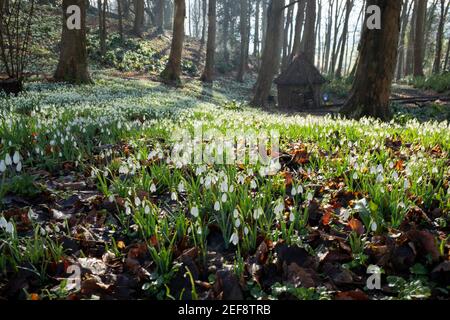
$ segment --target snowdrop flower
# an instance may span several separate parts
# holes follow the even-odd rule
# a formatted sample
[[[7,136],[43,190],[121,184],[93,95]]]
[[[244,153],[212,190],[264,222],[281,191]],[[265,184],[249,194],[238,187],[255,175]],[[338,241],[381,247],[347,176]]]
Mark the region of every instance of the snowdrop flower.
[[[156,188],[155,184],[152,184],[150,188],[150,192],[152,193],[156,192]]]
[[[12,160],[9,154],[7,154],[5,158],[5,163],[7,166],[12,165]]]
[[[394,168],[394,163],[391,161],[389,164],[389,168],[392,169]]]
[[[172,201],[176,201],[178,198],[177,199],[177,194],[174,190],[171,194],[171,199]]]
[[[371,166],[370,170],[370,174],[376,174],[377,170],[375,166]]]
[[[380,163],[377,167],[377,169],[376,169],[378,173],[383,173],[384,171],[384,169],[382,165]]]
[[[296,196],[297,192],[297,190],[293,187],[291,191],[291,194],[293,197]]]
[[[214,205],[214,209],[215,211],[219,211],[220,209],[220,205],[219,201],[216,201]]]
[[[144,210],[145,214],[149,214],[150,212],[150,207],[147,205],[146,205]]]
[[[238,228],[239,228],[241,224],[240,219],[237,219],[235,222],[235,227]]]
[[[260,207],[256,209],[255,209],[253,213],[253,216],[255,220],[258,220],[264,213],[263,209]]]
[[[140,206],[141,205],[141,201],[139,197],[135,197],[134,201],[136,206]]]
[[[181,193],[185,191],[185,188],[183,182],[180,182],[178,186],[178,190],[180,194]]]
[[[372,222],[371,226],[371,230],[374,232],[376,232],[378,227],[376,222],[374,222],[376,221]]]
[[[302,186],[300,186],[302,185],[298,186],[297,191],[298,194],[303,194],[304,191]]]
[[[398,174],[395,170],[392,175],[392,178],[395,180],[393,181],[398,181],[399,179],[399,178]]]
[[[114,198],[115,200],[114,195],[110,195],[108,198],[109,203],[110,202],[114,202]]]
[[[234,191],[234,185],[230,185],[229,190],[230,193],[233,193]]]
[[[284,210],[284,205],[283,201],[279,201],[279,202],[274,209],[274,212],[277,216],[281,214]]]
[[[357,172],[354,172],[353,177],[352,176],[353,180],[357,180],[358,179],[358,175]]]
[[[3,216],[1,217],[0,218],[0,228],[4,228],[2,229],[6,228],[7,222],[7,221]]]
[[[224,204],[227,200],[227,194],[225,193],[223,193],[221,199],[221,200]]]
[[[309,201],[313,200],[314,194],[310,192],[309,194],[308,192],[307,199]]]
[[[295,220],[295,216],[293,212],[291,212],[289,216],[289,218],[290,222],[294,222]]]
[[[432,173],[435,174],[437,174],[439,171],[437,167],[433,167],[432,169]]]
[[[119,174],[125,174],[125,175],[129,173],[129,170],[127,166],[121,166],[119,169]]]
[[[18,164],[20,160],[20,155],[18,151],[16,151],[13,156],[13,162],[14,164]]]
[[[404,181],[404,189],[409,189],[410,185],[409,180],[405,178]]]
[[[192,207],[191,210],[191,215],[196,218],[199,216],[199,211],[197,207]]]
[[[223,192],[227,192],[228,190],[228,185],[227,181],[223,181],[220,186],[220,191]]]
[[[0,163],[0,173],[2,173],[6,171],[6,165],[4,160],[1,160]]]
[[[379,174],[378,175],[376,179],[377,184],[378,183],[382,183],[384,180],[384,179],[383,175]]]
[[[16,167],[16,171],[19,172],[21,172],[22,168],[22,163],[19,161]]]
[[[248,235],[249,231],[248,227],[246,225],[244,228],[244,234],[247,235]]]
[[[410,168],[408,166],[405,170],[405,174],[408,176],[411,176],[412,174],[412,172]]]
[[[254,180],[252,180],[250,184],[251,189],[256,189],[257,187],[256,181]]]
[[[239,237],[236,231],[232,234],[232,235],[230,239],[230,243],[234,243],[232,244],[236,246],[239,242]]]

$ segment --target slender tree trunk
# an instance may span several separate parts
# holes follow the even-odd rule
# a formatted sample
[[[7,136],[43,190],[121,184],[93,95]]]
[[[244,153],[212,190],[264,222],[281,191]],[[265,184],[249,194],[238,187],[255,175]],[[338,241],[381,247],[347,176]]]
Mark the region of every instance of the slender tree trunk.
[[[450,65],[450,36],[449,38],[447,48],[446,57],[445,55],[444,69],[442,70],[446,71],[450,71],[448,68]]]
[[[402,5],[402,0],[369,0],[368,5],[377,5],[381,8],[382,22],[382,28],[371,30],[365,27],[362,35],[360,56],[355,78],[349,98],[341,110],[343,114],[349,117],[359,119],[365,116],[375,117],[384,120],[390,119],[391,115],[389,107],[389,101],[391,90],[391,83],[393,79],[395,71],[397,56],[397,49],[400,30],[400,17]],[[383,55],[378,51],[383,47]]]
[[[336,78],[340,78],[342,77],[342,73],[344,57],[344,51],[347,43],[348,29],[350,15],[354,4],[352,0],[347,0],[346,3],[346,11],[343,29],[342,36],[341,34],[342,39],[341,43],[339,59],[338,66],[336,72]]]
[[[397,66],[397,70],[396,74],[397,74],[396,80],[398,81],[403,78],[404,71],[405,49],[405,41],[407,25],[408,25],[409,16],[411,8],[410,4],[408,0],[406,0],[403,5],[402,13],[401,18],[401,31],[399,43],[399,56]]]
[[[255,23],[254,42],[254,53],[255,57],[259,58],[259,44],[260,38],[259,40],[260,24],[260,4],[261,0],[256,0],[255,19]]]
[[[315,65],[317,65],[320,71],[320,69],[322,56],[322,0],[318,0],[318,4],[317,23],[316,27],[317,55],[317,61]]]
[[[183,45],[185,34],[184,29],[184,25],[186,13],[186,5],[185,0],[174,0],[175,10],[173,26],[173,35],[170,52],[169,59],[166,66],[164,70],[161,74],[161,78],[166,82],[171,83],[180,83],[181,69],[181,64]]]
[[[416,26],[415,33],[414,60],[414,69],[413,73],[415,77],[423,77],[424,75],[423,67],[424,59],[424,32],[426,12],[426,8],[427,0],[417,0],[417,14],[415,28]]]
[[[440,73],[441,69],[441,63],[443,44],[443,38],[445,21],[450,7],[450,2],[448,2],[446,7],[445,4],[446,0],[440,0],[440,16],[437,33],[436,34],[436,49],[434,62],[433,67],[433,73],[437,74]]]
[[[306,14],[305,29],[301,45],[301,51],[304,52],[305,56],[310,62],[314,63],[315,55],[315,32],[316,10],[316,0],[307,0]]]
[[[223,52],[224,62],[228,65],[230,61],[230,57],[228,48],[229,38],[229,26],[231,21],[230,9],[230,5],[229,0],[224,0],[224,14],[223,35]]]
[[[92,83],[88,70],[86,43],[86,4],[85,0],[63,0],[62,6],[63,14],[63,23],[61,43],[61,50],[58,65],[53,78],[58,81],[62,81],[77,84],[88,84]],[[72,5],[80,6],[81,12],[81,29],[79,30],[75,29],[69,30],[66,23],[69,16],[67,13],[67,8]]]
[[[212,82],[214,75],[214,64],[215,52],[216,30],[216,0],[209,0],[208,9],[208,33],[207,48],[205,68],[201,78],[202,81],[207,82]]]
[[[271,0],[268,9],[267,30],[265,43],[262,58],[262,62],[255,88],[255,95],[250,104],[254,106],[266,107],[268,102],[273,80],[279,68],[281,51],[281,38],[283,27],[283,11],[284,1],[276,0]]]
[[[413,8],[413,12],[410,23],[410,30],[408,38],[408,42],[406,59],[405,72],[405,76],[409,76],[413,74],[414,58],[415,39],[415,35],[417,12],[417,1],[419,0],[413,0],[414,2]]]
[[[144,0],[133,0],[134,8],[134,13],[135,15],[133,29],[134,34],[140,37],[142,35],[144,23]]]
[[[118,0],[122,2],[122,6],[123,14],[123,18],[127,20],[130,16],[130,1],[132,0]]]
[[[164,27],[165,1],[163,0],[157,0],[157,10],[156,14],[157,30],[157,34],[164,34]]]
[[[122,9],[123,1],[121,0],[117,0],[117,7],[119,19],[119,33],[121,42],[125,41],[124,40],[124,36],[123,19],[123,7]]]
[[[267,28],[268,20],[267,22],[268,14],[268,0],[262,0],[262,37],[261,48],[263,52],[266,38]]]
[[[248,53],[248,33],[247,28],[248,24],[247,20],[248,14],[248,4],[247,0],[240,0],[240,36],[241,40],[240,53],[240,60],[238,72],[236,80],[243,83],[245,73],[247,68],[247,62],[246,58]]]
[[[289,50],[289,30],[291,26],[293,17],[293,11],[295,2],[294,1],[296,0],[290,0],[289,5],[290,3],[287,14],[283,35],[283,39],[282,58],[282,70],[284,70],[288,63],[290,53]]]
[[[342,6],[342,2],[339,0],[337,0],[335,11],[334,20],[335,20],[334,24],[334,28],[333,43],[331,55],[331,61],[329,73],[333,76],[336,66],[337,58],[338,36],[343,16],[344,11],[342,10],[341,12]]]
[[[207,13],[208,5],[207,0],[202,0],[202,30],[201,45],[202,49],[204,45],[206,40],[206,34],[208,26],[207,25],[207,17],[205,16],[210,15]],[[209,17],[208,18],[209,20]]]
[[[106,38],[107,34],[106,27],[106,12],[107,0],[99,0],[97,1],[98,5],[99,25],[99,30],[100,50],[100,55],[103,56],[106,54]]]
[[[297,7],[297,12],[295,30],[294,42],[290,61],[292,61],[294,57],[300,53],[301,51],[301,43],[303,28],[304,19],[305,15],[306,0],[300,0]]]
[[[323,66],[323,70],[325,70],[328,74],[329,68],[329,63],[331,47],[331,37],[333,21],[333,12],[334,0],[330,2],[329,7],[327,23],[327,30],[325,42],[324,57],[323,62],[324,60]]]

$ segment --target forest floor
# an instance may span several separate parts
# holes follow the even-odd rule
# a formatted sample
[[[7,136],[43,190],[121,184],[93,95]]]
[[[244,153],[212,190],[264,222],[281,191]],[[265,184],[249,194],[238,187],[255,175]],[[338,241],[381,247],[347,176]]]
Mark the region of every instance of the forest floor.
[[[0,226],[0,297],[17,299],[319,299],[448,299],[449,295],[450,129],[442,117],[448,114],[448,105],[429,104],[420,110],[420,118],[403,106],[390,124],[369,120],[354,121],[337,118],[252,109],[244,102],[251,96],[252,82],[238,83],[223,77],[209,87],[196,80],[185,81],[184,87],[172,88],[147,78],[129,74],[119,77],[112,71],[94,73],[95,85],[78,87],[40,82],[27,84],[27,92],[19,97],[0,97],[0,207],[1,211]],[[220,154],[214,144],[225,132],[242,132],[256,135],[279,132],[280,150],[267,151],[273,160],[268,164],[244,162],[225,165],[212,162],[191,163],[187,157],[173,158],[174,148],[200,146]],[[184,129],[191,133],[198,129],[213,130],[213,137],[192,138],[181,142],[176,134]],[[67,281],[74,266],[80,268],[81,283]],[[372,290],[369,277],[380,275],[380,286]],[[418,93],[401,87],[402,94]]]

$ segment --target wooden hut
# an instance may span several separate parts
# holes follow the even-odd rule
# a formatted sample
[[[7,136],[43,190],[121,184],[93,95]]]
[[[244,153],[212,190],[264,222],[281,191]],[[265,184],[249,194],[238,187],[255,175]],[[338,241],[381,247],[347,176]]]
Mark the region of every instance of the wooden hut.
[[[287,68],[275,79],[278,89],[278,104],[280,108],[303,109],[309,109],[320,108],[321,102],[321,87],[326,81],[314,65],[302,54],[298,54],[293,60]]]

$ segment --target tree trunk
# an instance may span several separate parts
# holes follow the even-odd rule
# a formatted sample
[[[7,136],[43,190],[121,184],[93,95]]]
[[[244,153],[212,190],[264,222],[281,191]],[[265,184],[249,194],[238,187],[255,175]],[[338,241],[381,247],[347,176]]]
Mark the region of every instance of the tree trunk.
[[[255,95],[250,104],[254,106],[266,107],[271,89],[273,80],[279,68],[281,51],[281,38],[283,27],[283,11],[284,1],[276,0],[271,0],[268,9],[267,30],[265,43],[263,51],[261,67],[258,76],[255,88]]]
[[[397,74],[396,80],[398,81],[403,78],[404,71],[405,49],[405,43],[406,31],[409,19],[410,10],[411,8],[410,4],[408,0],[406,0],[403,5],[402,13],[401,18],[401,31],[399,43],[399,56],[397,66],[397,70],[396,74]]]
[[[118,0],[117,3],[117,7],[119,19],[119,32],[120,38],[122,42],[124,41],[124,37],[123,20],[123,15],[122,0]]]
[[[247,0],[240,0],[240,36],[241,40],[240,49],[240,59],[238,72],[236,80],[243,83],[245,73],[247,68],[247,59],[246,59],[248,51],[248,33],[247,29],[248,21],[247,23],[248,9],[248,4]]]
[[[348,28],[350,15],[354,4],[352,0],[347,0],[346,3],[346,13],[344,23],[343,31],[341,36],[342,38],[341,44],[340,51],[338,66],[336,72],[336,78],[339,78],[338,79],[342,77],[342,72],[344,56],[344,52],[347,42]]]
[[[262,32],[261,51],[264,51],[264,47],[266,38],[267,28],[268,20],[267,22],[268,14],[268,0],[262,0]]]
[[[447,14],[450,7],[450,2],[448,2],[446,7],[445,4],[446,0],[440,0],[440,7],[441,11],[440,12],[440,16],[437,33],[436,34],[436,46],[435,57],[433,67],[433,73],[437,74],[440,73],[441,69],[441,64],[443,41],[444,27]]]
[[[417,11],[417,1],[419,0],[413,0],[414,3],[413,8],[413,13],[410,22],[410,30],[408,38],[408,42],[406,59],[405,72],[405,76],[409,76],[413,74],[414,59],[415,35]]]
[[[450,65],[450,36],[449,38],[447,48],[447,49],[444,65],[444,71],[449,71],[448,68]]]
[[[306,0],[300,0],[298,4],[297,11],[295,30],[294,42],[290,61],[292,61],[294,57],[300,53],[301,49],[301,41],[303,29],[304,18],[305,14]]]
[[[207,26],[209,28],[207,25],[207,21],[206,16],[210,14],[207,12],[208,6],[209,8],[207,1],[209,0],[202,0],[202,30],[201,45],[202,49],[205,43],[206,39]],[[209,15],[208,18],[209,20]]]
[[[134,34],[140,37],[142,35],[144,23],[144,0],[133,0],[134,6],[134,13],[135,15],[133,29]]]
[[[157,31],[156,33],[160,35],[164,34],[164,17],[165,11],[164,13],[165,5],[165,1],[163,0],[157,0],[157,12],[156,17],[157,27]]]
[[[315,52],[315,32],[316,10],[316,0],[307,0],[306,15],[305,28],[303,37],[301,45],[301,51],[304,52],[306,58],[314,64]]]
[[[254,49],[253,49],[255,58],[256,57],[259,57],[259,41],[260,17],[260,4],[261,0],[256,0],[255,17],[255,23],[254,42]]]
[[[216,30],[216,0],[209,0],[208,9],[208,33],[207,48],[205,68],[201,78],[202,82],[212,82],[214,75],[214,64],[215,52]]]
[[[285,24],[283,35],[282,57],[282,70],[284,70],[290,61],[289,60],[290,53],[289,48],[289,30],[291,27],[293,16],[293,11],[295,2],[294,1],[296,0],[290,0],[289,5],[290,3],[287,14]]]
[[[107,0],[99,0],[97,1],[98,5],[99,26],[99,33],[100,51],[100,55],[103,56],[106,54],[106,35],[107,37],[106,30],[106,12]]]
[[[415,77],[423,77],[424,75],[423,67],[424,59],[424,32],[427,3],[427,0],[417,0],[417,14],[415,26],[414,59],[414,69],[413,73]]]
[[[230,5],[228,1],[229,0],[224,0],[224,13],[223,34],[223,56],[225,64],[229,64],[230,57],[229,54],[228,46],[229,38],[229,27],[231,18],[230,15]]]
[[[85,0],[63,0],[62,6],[63,12],[63,24],[61,40],[61,48],[58,66],[53,77],[57,81],[62,81],[77,84],[88,84],[92,83],[88,70],[86,43],[86,4]],[[80,6],[81,12],[81,26],[80,30],[75,29],[69,30],[66,22],[70,15],[67,14],[67,8],[72,5]]]
[[[325,41],[324,55],[323,64],[323,70],[325,70],[328,74],[329,68],[329,63],[331,47],[331,37],[333,21],[333,11],[334,1],[330,1],[332,2],[329,4],[327,24],[327,31]]]
[[[161,74],[161,78],[168,83],[179,83],[181,74],[181,64],[183,45],[185,33],[184,32],[184,26],[186,11],[186,7],[185,0],[174,0],[175,10],[174,20],[173,25],[173,35],[170,52],[169,59],[166,66],[164,70]]]
[[[390,119],[391,115],[389,107],[389,101],[391,89],[391,83],[393,79],[395,71],[397,55],[397,49],[400,30],[400,16],[402,5],[402,0],[369,0],[368,5],[377,5],[380,7],[382,16],[382,29],[378,30],[377,29],[371,30],[365,27],[362,35],[360,56],[355,78],[349,98],[341,110],[343,114],[351,118],[359,119],[365,116],[373,117],[385,120]],[[383,47],[383,55],[378,51]]]

